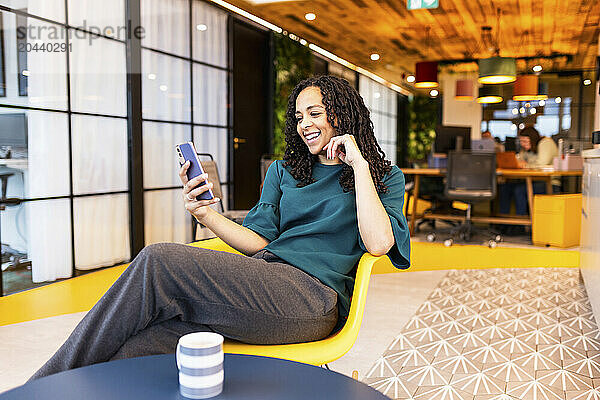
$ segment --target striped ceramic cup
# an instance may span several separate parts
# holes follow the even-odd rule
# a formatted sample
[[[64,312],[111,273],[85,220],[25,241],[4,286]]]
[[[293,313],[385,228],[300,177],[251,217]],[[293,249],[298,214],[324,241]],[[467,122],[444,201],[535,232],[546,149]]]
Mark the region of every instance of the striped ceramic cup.
[[[217,333],[207,332],[196,332],[184,336],[179,339],[176,352],[177,366],[179,370],[179,385],[181,395],[187,398],[194,399],[204,399],[216,396],[222,392],[224,376],[223,365],[224,356],[223,353],[223,337]]]

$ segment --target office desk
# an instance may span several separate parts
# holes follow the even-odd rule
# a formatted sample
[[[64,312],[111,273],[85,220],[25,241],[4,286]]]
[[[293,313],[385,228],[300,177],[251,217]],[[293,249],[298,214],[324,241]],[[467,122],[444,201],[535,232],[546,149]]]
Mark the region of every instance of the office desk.
[[[28,159],[26,158],[11,158],[7,159],[0,159],[0,166],[5,166],[11,168],[22,170],[27,170],[28,166]]]
[[[496,169],[497,176],[510,179],[524,179],[526,183],[529,209],[533,211],[533,180],[542,180],[546,182],[547,193],[552,193],[552,178],[566,176],[582,176],[582,171],[559,171],[547,169],[530,169]],[[413,205],[410,216],[409,231],[413,234],[417,218],[424,216],[422,215],[416,215],[417,206],[417,202],[420,186],[420,176],[442,177],[446,175],[446,169],[420,168],[413,169],[407,168],[401,171],[406,175],[414,175]],[[532,225],[531,212],[529,218],[504,216],[500,217],[472,217],[473,222],[495,223],[525,225]],[[430,218],[434,218],[452,220],[464,220],[466,217],[452,215],[434,214],[426,214]]]
[[[0,395],[0,400],[33,399],[58,400],[120,400],[186,400],[179,395],[178,374],[174,354],[166,354],[113,361],[67,371],[36,380]],[[322,368],[295,362],[265,357],[225,354],[224,367],[225,380],[223,392],[215,400],[239,399],[252,400],[284,399],[289,400],[321,399],[368,400],[384,400],[389,398],[374,389],[347,376]]]

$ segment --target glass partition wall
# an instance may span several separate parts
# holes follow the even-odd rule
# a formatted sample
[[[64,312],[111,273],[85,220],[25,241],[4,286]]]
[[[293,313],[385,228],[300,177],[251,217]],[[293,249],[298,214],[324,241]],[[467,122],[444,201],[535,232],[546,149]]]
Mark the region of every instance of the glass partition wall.
[[[0,175],[2,182],[1,199],[23,199],[18,205],[14,200],[1,211],[2,270],[30,268],[33,283],[71,277],[74,269],[82,270],[115,264],[129,259],[128,182],[127,156],[126,65],[125,35],[119,37],[117,27],[125,25],[125,9],[122,1],[107,1],[100,5],[93,1],[2,0],[0,4],[2,81],[3,89],[0,100]],[[93,27],[110,26],[113,30],[93,34]]]
[[[227,177],[228,97],[229,68],[227,38],[227,14],[198,0],[0,0],[0,175],[1,185],[0,235],[5,294],[31,287],[35,283],[70,277],[79,271],[128,262],[135,251],[131,244],[132,223],[130,198],[132,193],[130,163],[131,136],[128,132],[133,116],[128,113],[128,98],[141,96],[143,171],[136,172],[143,176],[144,242],[148,244],[160,241],[190,242],[193,222],[183,207],[174,148],[177,143],[194,140],[198,151],[212,153],[218,161],[222,177]],[[132,93],[127,72],[128,60],[127,45],[134,28],[127,19],[127,10],[136,7],[141,14],[141,25],[136,33],[141,39],[141,72],[141,93]],[[31,275],[29,283],[11,285],[11,272],[23,276]]]
[[[142,41],[142,92],[144,192],[144,230],[145,244],[166,241],[186,243],[192,241],[192,219],[183,206],[181,195],[181,184],[178,175],[178,163],[174,149],[175,145],[184,142],[193,141],[198,152],[212,154],[217,161],[221,179],[228,177],[228,81],[230,74],[228,63],[227,26],[228,14],[200,1],[178,0],[141,0],[141,21],[147,32]]]
[[[398,93],[375,81],[365,76],[359,75],[359,91],[364,100],[366,105],[370,112],[374,127],[375,135],[379,144],[386,156],[393,164],[397,164],[397,126],[398,104]]]

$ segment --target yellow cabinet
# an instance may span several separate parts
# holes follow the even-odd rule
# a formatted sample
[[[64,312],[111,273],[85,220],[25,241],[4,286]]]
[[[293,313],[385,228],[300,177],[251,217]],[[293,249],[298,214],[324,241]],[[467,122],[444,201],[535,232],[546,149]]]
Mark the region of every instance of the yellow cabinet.
[[[534,205],[532,235],[532,241],[535,245],[544,246],[570,247],[579,246],[580,242],[581,212],[582,194],[565,194],[563,195],[535,195],[534,200]]]

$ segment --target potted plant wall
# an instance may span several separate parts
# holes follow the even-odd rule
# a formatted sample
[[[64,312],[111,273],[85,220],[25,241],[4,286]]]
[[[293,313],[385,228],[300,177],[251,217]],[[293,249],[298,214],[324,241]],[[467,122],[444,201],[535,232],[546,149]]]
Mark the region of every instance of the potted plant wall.
[[[433,99],[428,96],[417,95],[409,99],[409,119],[407,149],[407,155],[409,163],[421,165],[427,163],[427,157],[431,150],[432,144],[435,138],[435,128],[438,122],[438,99]]]
[[[277,33],[274,37],[275,57],[274,61],[275,79],[274,112],[274,128],[272,144],[273,158],[282,158],[285,147],[284,131],[288,97],[295,86],[302,80],[311,76],[313,72],[313,56],[310,50],[306,47],[284,35]]]

